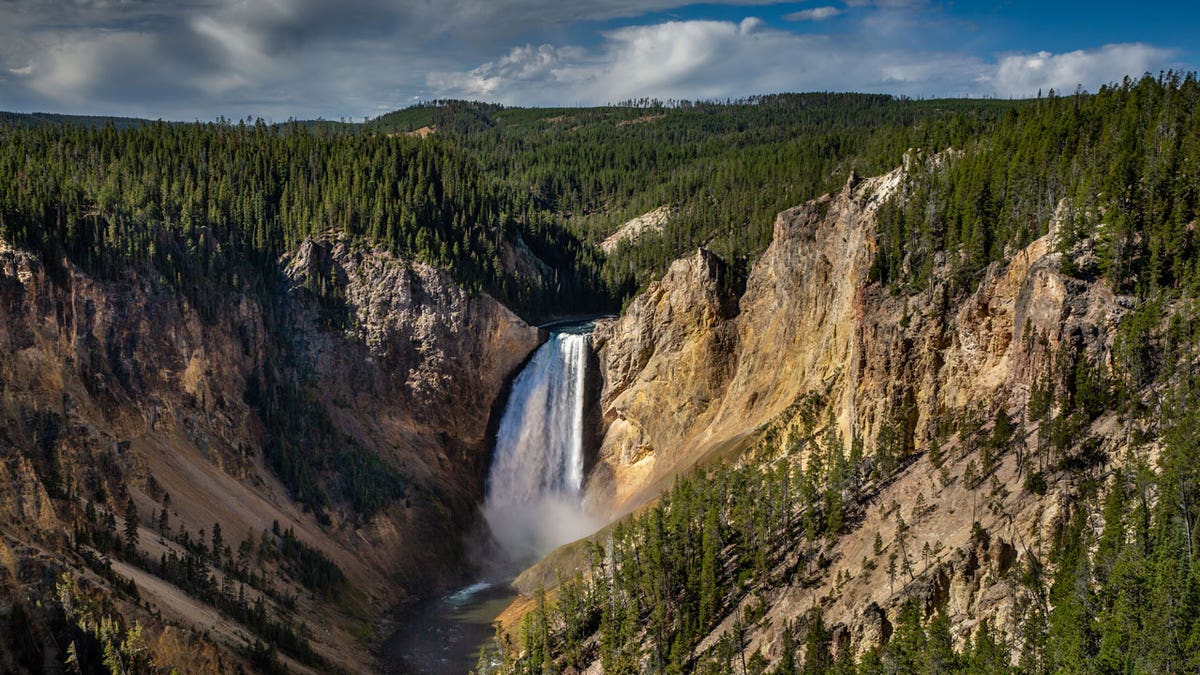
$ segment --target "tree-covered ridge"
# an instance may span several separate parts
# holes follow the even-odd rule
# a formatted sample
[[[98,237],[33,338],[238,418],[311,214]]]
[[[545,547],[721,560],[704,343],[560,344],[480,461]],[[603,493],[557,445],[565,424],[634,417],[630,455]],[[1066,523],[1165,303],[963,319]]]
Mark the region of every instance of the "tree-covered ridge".
[[[0,132],[0,235],[53,256],[64,254],[93,271],[113,273],[132,261],[147,261],[186,290],[202,276],[236,287],[255,281],[269,262],[307,236],[337,230],[450,270],[468,287],[486,290],[530,318],[611,307],[664,270],[671,260],[704,244],[729,260],[746,260],[766,248],[775,213],[837,187],[852,173],[875,174],[894,167],[908,149],[960,146],[986,132],[1023,102],[967,100],[916,101],[857,94],[786,94],[723,102],[639,101],[602,108],[524,109],[458,101],[440,101],[399,111],[360,125],[326,122],[179,124],[133,122],[116,126],[18,121]],[[606,259],[592,248],[625,220],[664,205],[675,207],[663,232],[626,243]],[[524,278],[505,268],[505,250],[519,241],[558,272],[549,280]],[[436,128],[432,138],[418,139],[405,133],[423,127]]]
[[[136,118],[84,115],[72,115],[36,112],[32,113],[17,113],[0,111],[0,123],[28,126],[57,125],[69,124],[75,126],[86,128],[100,128],[110,126],[119,129],[130,128],[152,124],[150,120]]]
[[[1024,102],[971,100],[913,101],[878,95],[817,93],[771,95],[727,102],[636,101],[610,107],[579,109],[522,109],[454,101],[436,102],[386,115],[366,127],[400,133],[426,126],[437,127],[437,134],[456,139],[516,193],[531,195],[537,205],[561,218],[568,229],[595,245],[625,220],[665,205],[676,207],[677,213],[661,235],[644,237],[619,248],[604,264],[605,279],[624,296],[663,271],[672,260],[702,244],[730,260],[749,258],[767,247],[776,213],[842,185],[853,171],[870,176],[893,168],[909,148],[958,146],[985,132],[1006,112],[1023,106]]]
[[[946,252],[958,287],[968,287],[990,262],[1002,259],[1047,231],[1052,218],[1059,214],[1058,248],[1065,253],[1064,270],[1086,278],[1106,277],[1116,291],[1149,295],[1160,289],[1194,288],[1200,277],[1196,221],[1200,198],[1200,87],[1194,74],[1168,73],[1104,87],[1095,95],[1046,96],[1032,105],[1011,110],[993,129],[922,173],[912,172],[904,193],[881,211],[880,244],[874,272],[876,279],[909,291],[923,288],[930,280],[939,253]]]
[[[486,290],[531,317],[550,312],[568,300],[589,308],[606,302],[588,271],[590,252],[562,232],[524,197],[513,197],[487,177],[465,153],[435,138],[427,141],[376,134],[317,134],[298,124],[278,130],[262,124],[155,124],[122,130],[54,125],[0,127],[0,237],[39,251],[51,261],[63,255],[96,274],[113,275],[130,266],[148,267],[199,299],[208,290],[253,288],[272,273],[278,256],[308,237],[335,231],[447,269],[468,288]],[[514,273],[502,263],[502,252],[522,240],[558,270],[557,285]]]
[[[755,455],[681,479],[649,508],[613,527],[582,572],[543,595],[499,652],[506,672],[569,672],[599,660],[605,672],[800,673],[1093,673],[1196,672],[1200,667],[1200,449],[1196,434],[1199,410],[1197,203],[1200,161],[1200,88],[1194,75],[1164,74],[1105,88],[1095,95],[1049,96],[1006,113],[992,129],[930,159],[913,154],[906,189],[880,210],[873,281],[907,298],[961,299],[1055,222],[1057,251],[1068,282],[1104,294],[1113,289],[1128,310],[1112,334],[1111,360],[1086,353],[1082,336],[1048,355],[1023,409],[1009,410],[998,400],[938,412],[936,435],[910,446],[884,425],[873,447],[810,430],[785,440],[767,435]],[[942,489],[981,490],[1000,515],[1008,495],[1037,504],[1056,485],[1062,516],[1046,533],[1051,553],[1028,554],[1005,573],[1021,622],[1006,632],[983,620],[964,642],[956,644],[946,609],[928,595],[902,604],[881,644],[858,645],[829,628],[818,610],[774,625],[763,610],[781,588],[818,587],[832,576],[829,554],[838,538],[871,539],[858,525],[879,494],[916,457],[942,472]],[[924,493],[896,514],[895,540],[876,542],[859,570],[886,569],[897,590],[929,571],[928,554],[904,542],[924,503]],[[755,654],[748,635],[778,635],[779,650]],[[992,536],[976,519],[970,546],[985,550]],[[1014,462],[1017,481],[997,480],[999,462]],[[835,596],[844,584],[840,574],[830,585]],[[948,475],[951,460],[962,473]]]

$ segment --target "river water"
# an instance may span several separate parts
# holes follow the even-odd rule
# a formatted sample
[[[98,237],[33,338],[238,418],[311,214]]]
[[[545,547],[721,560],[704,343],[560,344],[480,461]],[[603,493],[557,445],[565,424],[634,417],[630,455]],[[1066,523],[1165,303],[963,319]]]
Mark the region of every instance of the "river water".
[[[384,644],[383,651],[385,656],[395,661],[394,671],[398,675],[463,675],[475,669],[480,648],[495,634],[491,624],[517,595],[504,579],[495,583],[478,582],[447,595],[424,603],[404,619],[402,627]]]

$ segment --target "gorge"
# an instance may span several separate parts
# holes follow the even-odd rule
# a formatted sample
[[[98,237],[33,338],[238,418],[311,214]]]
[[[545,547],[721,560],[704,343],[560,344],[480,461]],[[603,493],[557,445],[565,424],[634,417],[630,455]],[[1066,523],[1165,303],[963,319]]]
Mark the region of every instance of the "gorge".
[[[464,672],[485,640],[492,670],[505,673],[1189,672],[1200,664],[1200,441],[1200,236],[1200,87],[1194,76],[1162,75],[1087,93],[1016,101],[917,101],[880,96],[807,93],[717,103],[544,110],[447,101],[414,107],[357,126],[141,123],[103,129],[21,118],[0,125],[0,672],[105,671],[116,653],[136,672]],[[594,324],[546,326],[554,317],[602,315]]]

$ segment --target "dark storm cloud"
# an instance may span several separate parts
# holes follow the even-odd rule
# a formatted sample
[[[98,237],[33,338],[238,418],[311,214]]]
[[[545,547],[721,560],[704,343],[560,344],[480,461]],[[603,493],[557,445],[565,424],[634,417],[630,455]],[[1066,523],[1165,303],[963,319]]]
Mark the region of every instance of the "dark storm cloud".
[[[8,0],[0,4],[0,107],[26,109],[73,109],[84,112],[152,113],[163,104],[195,96],[194,75],[221,67],[221,53],[189,30],[185,19],[190,13],[218,7],[210,2],[101,1],[49,2],[42,0]]]

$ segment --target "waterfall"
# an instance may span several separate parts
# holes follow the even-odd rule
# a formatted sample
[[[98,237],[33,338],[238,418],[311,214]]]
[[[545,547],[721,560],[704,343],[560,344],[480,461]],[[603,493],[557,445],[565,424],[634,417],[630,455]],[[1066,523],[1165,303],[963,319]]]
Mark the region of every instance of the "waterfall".
[[[596,525],[581,508],[584,454],[584,406],[588,340],[586,334],[559,332],[552,334],[514,381],[511,394],[499,426],[493,460],[488,479],[483,513],[495,538],[515,561],[531,561],[560,545],[591,533]]]

